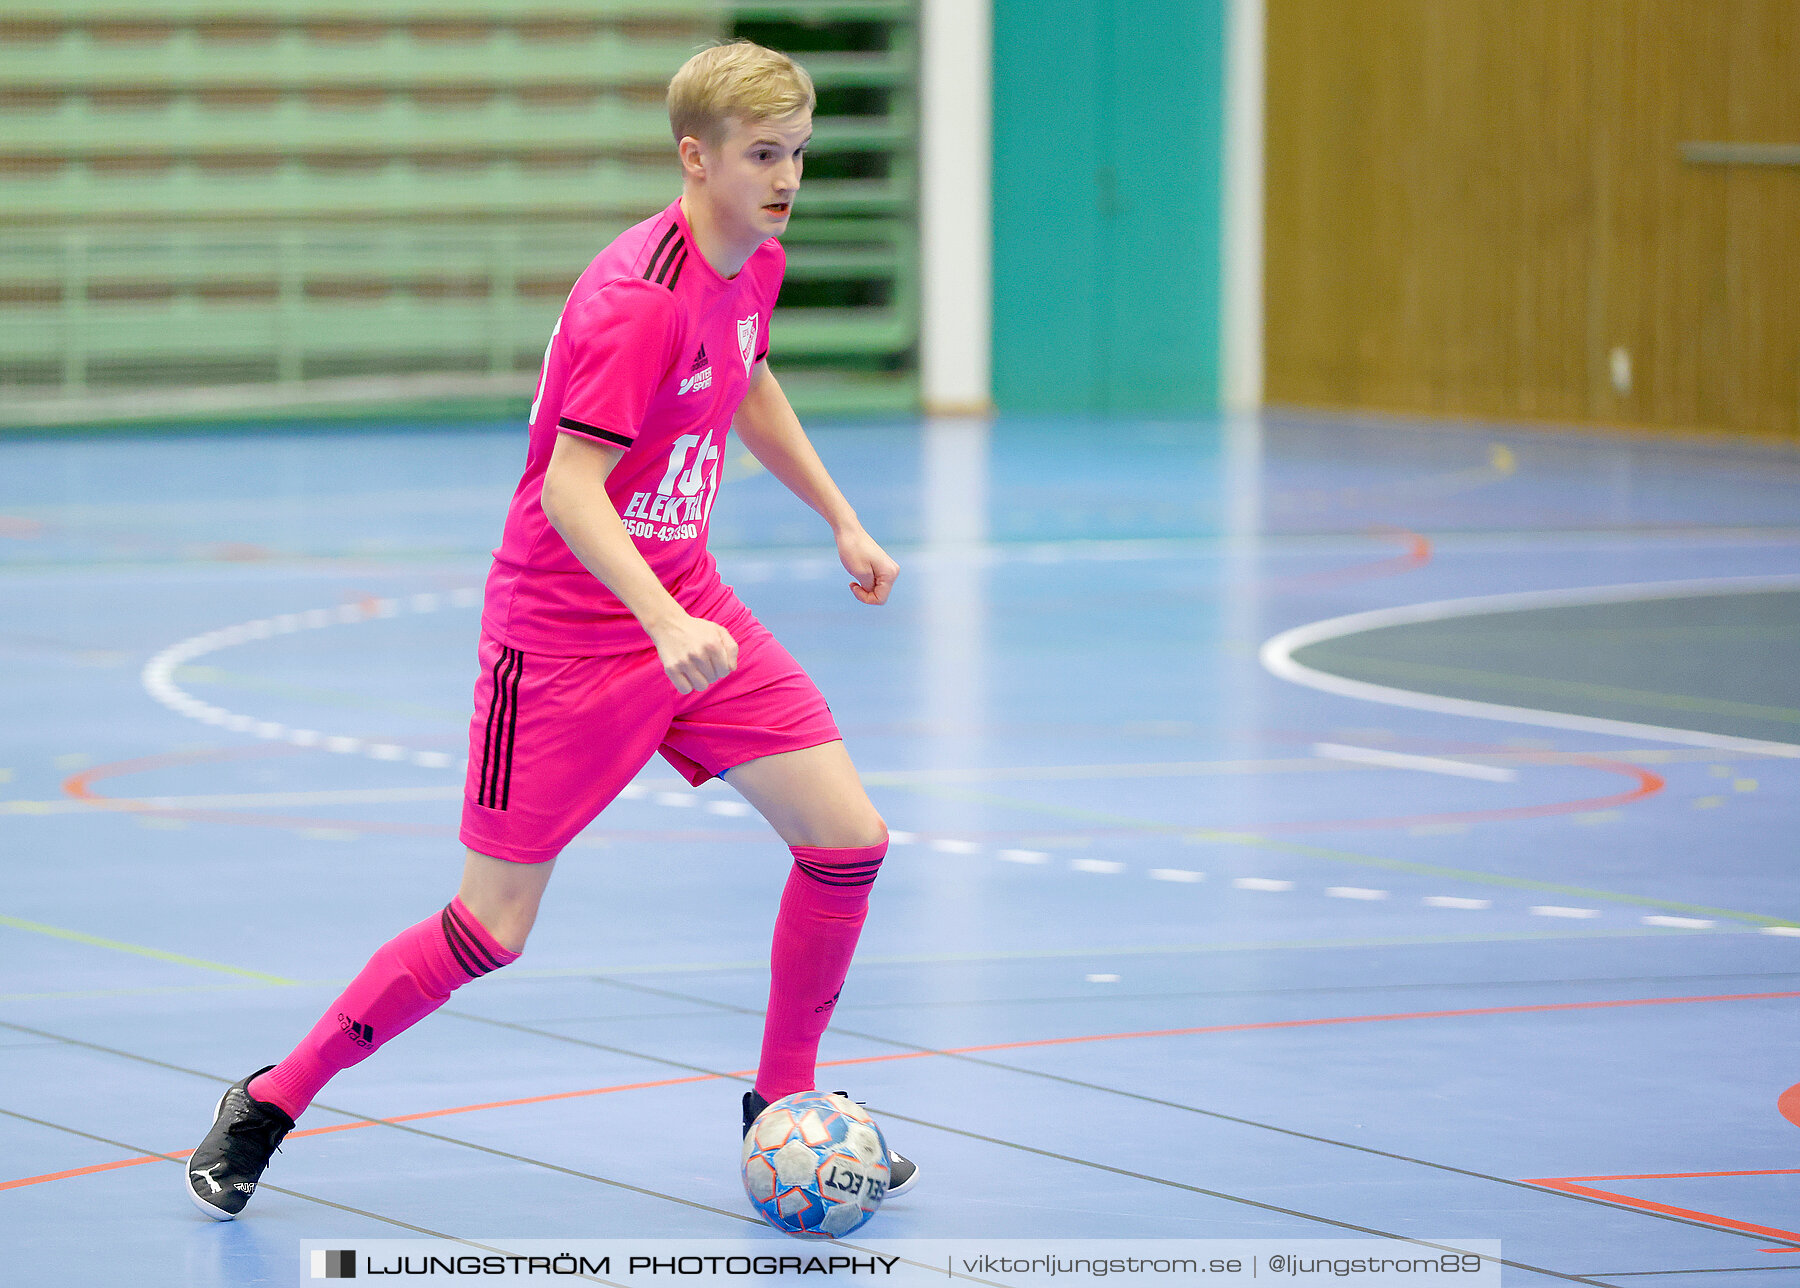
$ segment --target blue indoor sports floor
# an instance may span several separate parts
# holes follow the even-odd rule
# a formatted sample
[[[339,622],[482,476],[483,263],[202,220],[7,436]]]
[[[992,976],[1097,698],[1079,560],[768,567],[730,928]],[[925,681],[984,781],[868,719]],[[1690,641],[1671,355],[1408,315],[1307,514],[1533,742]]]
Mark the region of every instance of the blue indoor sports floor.
[[[825,459],[903,572],[889,607],[856,604],[819,523],[750,460],[733,460],[712,523],[724,575],[819,681],[895,837],[820,1076],[868,1103],[923,1180],[876,1215],[869,1236],[1332,1238],[1370,1234],[1502,1240],[1506,1284],[1800,1285],[1800,687],[1800,453],[1774,446],[1275,414],[1223,423],[1003,419],[815,427]],[[13,1283],[287,1284],[303,1238],[781,1236],[753,1224],[737,1178],[740,1079],[755,1062],[769,930],[788,855],[727,786],[690,790],[661,760],[564,855],[526,955],[331,1085],[285,1146],[243,1220],[209,1223],[180,1194],[181,1168],[224,1084],[282,1056],[377,944],[444,904],[460,870],[457,822],[481,583],[523,455],[518,425],[17,440],[0,443],[0,1219]],[[1367,611],[1367,633],[1263,650],[1291,629]],[[1503,594],[1492,608],[1377,612]]]

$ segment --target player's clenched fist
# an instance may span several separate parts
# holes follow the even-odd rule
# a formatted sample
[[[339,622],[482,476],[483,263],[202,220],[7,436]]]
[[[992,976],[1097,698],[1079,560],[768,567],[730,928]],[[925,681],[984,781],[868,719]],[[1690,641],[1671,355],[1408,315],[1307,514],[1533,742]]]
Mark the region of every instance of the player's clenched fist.
[[[877,605],[885,603],[899,572],[898,564],[863,530],[855,529],[841,532],[837,539],[841,563],[855,578],[849,587],[857,599],[864,604]]]
[[[684,695],[704,690],[733,671],[738,662],[738,646],[731,634],[717,623],[683,614],[651,634],[666,675],[677,691]]]

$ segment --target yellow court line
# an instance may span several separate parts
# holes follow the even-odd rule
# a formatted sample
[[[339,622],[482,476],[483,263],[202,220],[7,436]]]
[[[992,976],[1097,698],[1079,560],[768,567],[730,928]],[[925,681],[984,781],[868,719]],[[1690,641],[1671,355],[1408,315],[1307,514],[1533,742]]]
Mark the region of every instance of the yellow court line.
[[[82,932],[21,919],[0,914],[0,926],[166,962],[225,973],[276,985],[290,985],[298,982],[284,977],[116,940],[107,939]]]
[[[1753,930],[1721,929],[1703,931],[1632,927],[1585,930],[1531,930],[1255,941],[1221,941],[1184,944],[1108,945],[984,952],[859,956],[859,967],[993,963],[1129,956],[1228,954],[1270,951],[1339,950],[1450,946],[1521,942],[1668,937],[1673,934],[1746,935]],[[495,986],[517,985],[566,979],[700,973],[736,973],[768,970],[767,960],[658,963],[620,966],[604,964],[495,973]],[[256,984],[220,984],[0,994],[0,1002],[71,1000],[244,990],[264,986]],[[271,985],[343,989],[349,978],[304,980],[270,980]]]

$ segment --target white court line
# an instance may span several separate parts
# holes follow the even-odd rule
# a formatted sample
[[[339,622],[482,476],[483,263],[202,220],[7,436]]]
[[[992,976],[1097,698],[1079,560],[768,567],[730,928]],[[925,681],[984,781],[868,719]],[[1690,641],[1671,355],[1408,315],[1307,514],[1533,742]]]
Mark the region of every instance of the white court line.
[[[1653,600],[1783,590],[1800,587],[1800,575],[1703,579],[1550,590],[1444,600],[1369,611],[1315,622],[1282,632],[1265,642],[1258,655],[1264,668],[1277,677],[1329,693],[1427,711],[1631,738],[1641,738],[1750,754],[1800,758],[1800,744],[1768,741],[1451,697],[1345,678],[1295,662],[1292,654],[1309,645],[1392,626],[1549,607],[1644,602]]]
[[[397,616],[404,612],[429,613],[446,606],[466,608],[480,605],[481,593],[473,588],[461,588],[444,594],[418,593],[403,599],[378,598],[368,602],[279,614],[198,634],[163,649],[145,664],[139,677],[146,692],[157,702],[180,715],[265,740],[388,761],[405,761],[426,768],[450,768],[463,762],[441,751],[412,751],[391,742],[372,742],[346,735],[330,735],[230,711],[198,699],[175,683],[173,676],[181,666],[220,649],[300,631]]]
[[[1450,896],[1427,896],[1422,901],[1426,906],[1470,910],[1484,910],[1492,907],[1492,901],[1486,899]]]
[[[1376,766],[1409,769],[1494,782],[1514,782],[1518,773],[1512,769],[1443,758],[1417,755],[1335,743],[1315,743],[1313,753],[1322,758]]]
[[[1249,877],[1240,877],[1233,880],[1233,886],[1239,889],[1278,892],[1291,891],[1294,887],[1294,882],[1285,880]]]
[[[1545,917],[1569,919],[1590,919],[1600,916],[1599,911],[1595,909],[1550,905],[1540,905],[1529,908],[1531,915]]]
[[[862,779],[869,786],[903,786],[911,784],[940,782],[959,783],[1010,781],[1048,781],[1076,779],[1175,777],[1307,771],[1327,768],[1305,758],[1214,761],[1003,767],[926,770],[880,771],[865,774]]]
[[[304,806],[460,801],[464,790],[462,784],[441,784],[427,787],[355,789],[147,797],[133,798],[135,802],[163,809],[253,809]]]

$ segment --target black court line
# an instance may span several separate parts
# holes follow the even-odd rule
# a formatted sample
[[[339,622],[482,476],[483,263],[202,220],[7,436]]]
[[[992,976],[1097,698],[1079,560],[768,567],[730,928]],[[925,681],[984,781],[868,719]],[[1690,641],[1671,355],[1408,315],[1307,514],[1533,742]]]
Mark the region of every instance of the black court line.
[[[465,1238],[448,1234],[299,1191],[260,1182],[257,1187],[432,1237],[454,1242],[479,1250],[509,1255],[506,1249],[494,1247]],[[94,1141],[162,1162],[180,1163],[163,1154],[97,1134],[0,1107],[0,1114],[75,1136]],[[587,1275],[577,1275],[578,1278],[607,1285],[611,1288],[626,1288],[616,1282]]]
[[[1693,984],[1731,980],[1782,980],[1800,978],[1800,970],[1657,976],[1599,977],[1569,980],[1513,980],[1428,983],[1410,982],[1379,984],[1139,993],[1110,992],[1038,997],[1001,997],[959,1000],[854,1003],[857,1011],[964,1009],[1064,1003],[1114,1003],[1132,1001],[1172,1001],[1297,996],[1381,994],[1417,991],[1459,992],[1468,990],[1581,986],[1662,985]],[[623,1019],[680,1018],[682,1013],[648,1014],[617,1017]]]
[[[764,1225],[759,1219],[694,1201],[498,1148],[320,1103],[315,1101],[311,1107],[349,1119],[405,1132],[629,1191],[719,1215],[760,1228]],[[2,1026],[53,1038],[69,1044],[203,1079],[216,1084],[229,1085],[232,1079],[83,1040],[29,1028],[9,1021],[0,1021]],[[134,1150],[158,1156],[155,1151]]]
[[[1127,1090],[973,1055],[953,1053],[834,1025],[831,1031],[908,1051],[919,1052],[1091,1090],[1331,1146],[1522,1189],[1535,1194],[1551,1195],[1708,1231],[1800,1248],[1800,1243],[1791,1243],[1774,1236],[1754,1235],[1713,1224],[1549,1188],[1506,1177],[1331,1138]],[[632,982],[596,976],[595,980],[623,989],[694,1002],[700,1002],[743,1014],[762,1015],[762,1011]]]
[[[1461,1255],[1476,1255],[1499,1264],[1563,1280],[1614,1288],[1595,1278],[1565,1273],[1503,1258],[1492,1258],[1464,1249],[1255,1200],[1174,1180],[952,1127],[948,1125],[880,1110],[883,1117],[1089,1168],[1338,1228]],[[457,1017],[574,1044],[634,1057],[665,1066],[708,1073],[725,1081],[750,1082],[749,1078],[675,1060],[533,1028],[528,1025],[460,1012],[453,1012]],[[596,976],[594,980],[637,991],[662,995],[666,991]],[[712,1001],[713,1006],[750,1015],[762,1015],[760,1011]],[[876,1037],[872,1040],[899,1046],[907,1045]],[[708,1001],[690,997],[685,1000]]]
[[[1522,1189],[1536,1194],[1551,1195],[1714,1232],[1800,1248],[1800,1243],[1790,1243],[1774,1236],[1755,1235],[1704,1222],[1541,1186],[1510,1178],[1327,1137],[1131,1091],[971,1055],[940,1053],[948,1058],[1100,1092],[1322,1144]],[[892,1044],[893,1040],[840,1028],[836,1032]],[[915,1050],[928,1051],[926,1047],[911,1047]]]
[[[665,1200],[744,1223],[760,1231],[771,1228],[761,1219],[606,1177],[470,1141],[315,1102],[312,1107],[358,1121],[402,1131],[429,1139],[451,1144],[655,1198]],[[31,1028],[0,1019],[0,1026],[31,1033],[57,1041],[219,1083],[229,1084],[230,1080],[211,1074],[83,1040]],[[448,1239],[508,1255],[504,1249],[490,1249],[457,1236],[445,1235],[397,1220],[259,1181],[259,1188],[297,1197],[437,1237]],[[163,1154],[48,1122],[0,1108],[0,1112],[115,1146],[129,1152],[170,1161]],[[850,1242],[834,1241],[834,1246],[865,1252],[876,1251]],[[992,1288],[1006,1288],[987,1280],[964,1275],[963,1279]],[[934,1268],[902,1256],[901,1263],[930,1270]],[[608,1280],[595,1280],[615,1288],[625,1288]],[[697,1066],[680,1066],[706,1072]],[[521,1026],[516,1026],[527,1032],[536,1032]],[[483,1017],[461,1016],[461,1018],[478,1019]],[[639,1055],[634,1052],[620,1052],[627,1055]],[[643,1059],[652,1060],[656,1058],[640,1055]],[[579,1043],[590,1047],[598,1044]],[[552,1034],[540,1034],[549,1037],[559,1036]],[[670,1061],[655,1061],[666,1064]]]
[[[1800,1268],[1792,1264],[1742,1267],[1721,1267],[1650,1271],[1631,1271],[1605,1272],[1611,1277],[1642,1277],[1693,1274],[1719,1274],[1784,1270],[1793,1271]]]
[[[1468,1250],[1268,1203],[1112,1166],[1106,1164],[881,1110],[883,1117],[939,1130],[971,1139],[1154,1183],[1343,1229],[1373,1235],[1390,1240],[1467,1256],[1476,1255],[1482,1260],[1567,1281],[1595,1285],[1599,1288],[1617,1288],[1597,1278],[1554,1270],[1504,1258],[1494,1258]]]

